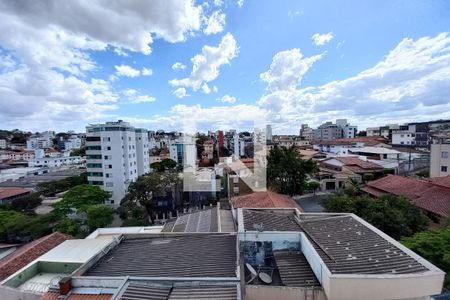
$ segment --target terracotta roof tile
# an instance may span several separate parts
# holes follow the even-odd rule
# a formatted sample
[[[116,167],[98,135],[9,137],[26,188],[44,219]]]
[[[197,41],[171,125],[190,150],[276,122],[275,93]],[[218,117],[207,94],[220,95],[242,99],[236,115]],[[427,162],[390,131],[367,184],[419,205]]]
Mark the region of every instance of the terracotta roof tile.
[[[0,200],[5,199],[11,197],[17,196],[28,193],[32,190],[18,187],[0,187]]]
[[[289,196],[276,193],[272,191],[266,191],[264,192],[255,192],[251,194],[240,196],[232,197],[231,202],[235,208],[296,208],[300,209],[299,205]]]
[[[31,262],[55,247],[64,241],[70,239],[71,237],[67,235],[57,232],[51,234],[38,239],[27,244],[21,247],[9,255],[1,259],[0,260],[0,282],[19,270]]]
[[[347,166],[354,165],[360,167],[360,168],[369,170],[382,169],[380,166],[374,163],[362,160],[357,157],[336,157],[335,159],[341,162],[345,165]]]
[[[368,193],[378,197],[377,193],[382,194],[383,192],[405,197],[412,201],[416,205],[424,210],[428,211],[447,218],[450,216],[450,176],[437,178],[427,181],[403,177],[396,175],[388,175],[388,176],[369,182],[363,190]]]

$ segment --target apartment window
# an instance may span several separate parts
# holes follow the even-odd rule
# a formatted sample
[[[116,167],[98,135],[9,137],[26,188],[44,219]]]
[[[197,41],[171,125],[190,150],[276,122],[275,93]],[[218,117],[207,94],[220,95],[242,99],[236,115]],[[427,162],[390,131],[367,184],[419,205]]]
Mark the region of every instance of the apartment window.
[[[441,154],[441,158],[445,158],[445,159],[449,158],[449,152],[445,151],[444,150]]]
[[[107,146],[107,149],[105,150],[111,150],[111,146]]]
[[[130,162],[130,168],[132,166],[132,162]]]
[[[110,137],[103,137],[103,142],[110,142]]]
[[[441,166],[441,172],[447,172],[448,169],[447,166]]]
[[[113,174],[111,173],[106,173],[106,178],[112,178],[113,176]]]
[[[131,141],[131,137],[129,137],[128,140]]]
[[[100,141],[100,137],[95,136],[93,137],[86,137],[86,140],[87,142]]]
[[[112,169],[112,165],[111,164],[107,166],[109,167],[107,168]]]
[[[114,200],[111,200],[110,203],[113,204],[114,204]]]
[[[106,155],[104,157],[105,161],[106,160],[110,159],[110,156]]]
[[[106,182],[106,187],[113,187],[113,182]]]

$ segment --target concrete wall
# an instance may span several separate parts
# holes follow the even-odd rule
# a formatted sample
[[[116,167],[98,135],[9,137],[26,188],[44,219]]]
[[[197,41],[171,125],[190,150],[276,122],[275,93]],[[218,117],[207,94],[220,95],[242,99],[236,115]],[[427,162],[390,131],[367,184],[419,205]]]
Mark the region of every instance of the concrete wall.
[[[319,289],[308,289],[296,287],[274,286],[250,285],[246,285],[246,300],[272,300],[276,299],[283,300],[307,300],[311,299],[318,300],[326,300],[327,298],[323,290]]]

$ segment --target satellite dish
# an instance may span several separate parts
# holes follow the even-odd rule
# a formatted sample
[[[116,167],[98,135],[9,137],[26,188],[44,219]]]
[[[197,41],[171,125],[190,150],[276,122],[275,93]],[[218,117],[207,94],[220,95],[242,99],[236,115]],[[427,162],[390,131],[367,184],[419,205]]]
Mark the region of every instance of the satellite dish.
[[[255,269],[248,263],[246,263],[246,266],[249,271],[252,275],[253,276],[257,276],[257,273]]]

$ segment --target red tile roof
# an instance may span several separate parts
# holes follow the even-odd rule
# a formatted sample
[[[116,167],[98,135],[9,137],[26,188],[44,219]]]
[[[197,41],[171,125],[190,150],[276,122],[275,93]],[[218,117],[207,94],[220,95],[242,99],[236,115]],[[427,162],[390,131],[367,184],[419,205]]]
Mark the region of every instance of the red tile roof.
[[[232,197],[231,200],[233,207],[238,208],[296,208],[301,209],[299,205],[289,196],[276,193],[272,191],[267,191],[263,192],[255,192],[251,194],[240,196]]]
[[[17,196],[28,193],[32,190],[18,187],[0,187],[0,200],[5,199],[12,197]]]
[[[67,297],[63,299],[66,300],[110,300],[113,296],[109,294],[71,294]],[[57,298],[61,295],[60,294],[56,292],[48,292],[44,294],[43,294],[39,300],[60,300],[60,298]]]
[[[67,235],[57,232],[51,234],[38,239],[27,244],[26,244],[4,258],[0,259],[0,282],[19,270],[31,262],[55,247],[60,244],[64,241],[70,239],[71,237]]]
[[[447,218],[450,216],[450,176],[432,179],[428,181],[409,178],[396,175],[388,175],[388,176],[369,182],[366,187],[363,188],[364,191],[377,197],[384,193],[388,193],[404,197],[410,200],[419,207],[425,210]]]
[[[372,170],[382,169],[383,168],[374,163],[362,160],[357,157],[336,157],[335,159],[341,162],[345,165],[347,166],[354,165],[359,167],[363,169]]]

